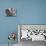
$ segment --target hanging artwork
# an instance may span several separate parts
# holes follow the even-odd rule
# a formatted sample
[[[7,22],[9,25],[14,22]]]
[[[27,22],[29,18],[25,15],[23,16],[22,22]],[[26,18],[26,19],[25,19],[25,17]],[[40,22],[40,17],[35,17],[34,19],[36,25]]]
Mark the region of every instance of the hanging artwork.
[[[16,9],[14,8],[7,8],[6,10],[5,8],[5,12],[6,16],[16,16]]]

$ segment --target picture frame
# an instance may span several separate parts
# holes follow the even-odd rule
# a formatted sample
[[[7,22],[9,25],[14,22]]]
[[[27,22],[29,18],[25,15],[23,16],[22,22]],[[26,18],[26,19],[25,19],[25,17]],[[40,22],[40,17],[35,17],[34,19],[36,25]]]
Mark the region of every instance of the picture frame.
[[[6,8],[5,11],[6,16],[16,16],[16,8]]]

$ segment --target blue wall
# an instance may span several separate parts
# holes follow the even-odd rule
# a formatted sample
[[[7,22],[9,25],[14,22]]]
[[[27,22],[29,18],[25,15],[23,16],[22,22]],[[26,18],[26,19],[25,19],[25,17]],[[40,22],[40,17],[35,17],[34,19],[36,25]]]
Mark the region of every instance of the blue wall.
[[[46,0],[0,0],[0,44],[3,43],[8,43],[8,41],[7,37],[10,31],[11,32],[16,32],[17,34],[17,24],[46,24]],[[8,7],[13,7],[17,9],[17,13],[16,17],[5,17],[4,10],[6,8],[10,8]],[[17,40],[16,41],[17,43]]]

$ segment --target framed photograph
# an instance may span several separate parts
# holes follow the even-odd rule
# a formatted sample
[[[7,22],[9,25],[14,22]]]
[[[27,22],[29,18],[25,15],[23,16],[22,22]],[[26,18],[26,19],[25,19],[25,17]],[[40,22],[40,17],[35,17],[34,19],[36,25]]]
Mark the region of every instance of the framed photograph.
[[[14,8],[6,8],[5,11],[6,16],[16,16],[16,9]]]

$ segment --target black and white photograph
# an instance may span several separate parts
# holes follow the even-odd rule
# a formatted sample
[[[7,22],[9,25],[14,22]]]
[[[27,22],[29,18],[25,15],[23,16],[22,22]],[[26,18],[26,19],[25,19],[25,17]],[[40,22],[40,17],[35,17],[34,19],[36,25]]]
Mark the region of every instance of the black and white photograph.
[[[14,8],[6,8],[5,11],[6,16],[16,16],[16,9]]]

